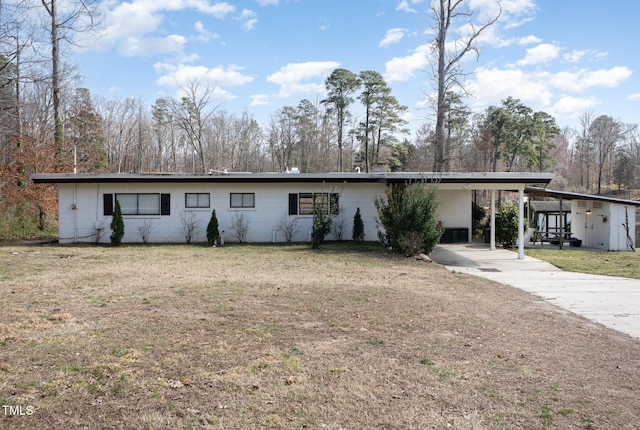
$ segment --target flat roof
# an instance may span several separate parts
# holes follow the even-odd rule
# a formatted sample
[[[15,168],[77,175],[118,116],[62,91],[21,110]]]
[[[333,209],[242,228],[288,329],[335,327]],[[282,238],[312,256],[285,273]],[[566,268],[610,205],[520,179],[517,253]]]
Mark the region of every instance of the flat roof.
[[[66,173],[56,173],[34,174],[30,176],[34,183],[189,183],[305,183],[315,182],[342,183],[346,182],[359,183],[375,182],[386,183],[397,183],[413,181],[423,181],[431,183],[448,183],[477,184],[481,183],[502,184],[535,184],[544,185],[549,183],[554,175],[549,173],[480,172],[464,173],[403,172],[399,173],[264,173],[240,173],[231,172],[224,174],[200,174],[154,173],[135,174],[101,173],[97,174],[83,173],[78,174]]]
[[[525,187],[525,193],[531,196],[548,197],[569,200],[587,200],[600,201],[625,205],[640,206],[640,201],[621,199],[614,198],[603,196],[594,195],[548,189],[544,188],[534,187],[528,186],[530,187]]]

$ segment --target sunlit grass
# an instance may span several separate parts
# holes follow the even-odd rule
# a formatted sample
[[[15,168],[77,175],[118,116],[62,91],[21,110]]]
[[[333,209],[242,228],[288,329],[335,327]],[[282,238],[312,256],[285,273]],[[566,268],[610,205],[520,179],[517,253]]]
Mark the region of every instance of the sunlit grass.
[[[603,275],[634,278],[640,279],[640,254],[637,252],[619,252],[591,251],[572,249],[535,249],[531,248],[525,250],[526,255],[546,261],[566,271]]]

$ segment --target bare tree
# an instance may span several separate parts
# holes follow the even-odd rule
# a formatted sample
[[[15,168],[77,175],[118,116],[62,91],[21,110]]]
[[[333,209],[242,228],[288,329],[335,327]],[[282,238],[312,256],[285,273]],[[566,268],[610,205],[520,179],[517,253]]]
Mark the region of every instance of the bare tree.
[[[594,119],[589,128],[589,137],[594,146],[596,154],[597,172],[597,194],[601,195],[601,190],[605,165],[609,162],[618,142],[622,138],[623,132],[621,123],[606,115],[601,115]]]
[[[211,107],[213,95],[214,97],[215,88],[196,80],[191,80],[182,89],[183,95],[180,101],[174,100],[169,105],[176,118],[178,126],[183,130],[188,141],[198,158],[201,172],[206,174],[207,168],[205,160],[205,154],[206,144],[205,140],[207,123],[216,110],[222,103]]]
[[[447,105],[446,94],[458,88],[466,93],[462,80],[466,74],[460,66],[461,60],[471,52],[479,53],[476,43],[479,36],[500,18],[501,11],[495,16],[478,25],[471,22],[473,14],[468,5],[468,1],[462,0],[433,0],[430,7],[434,21],[435,38],[432,47],[437,63],[433,71],[433,76],[437,86],[435,144],[436,148],[434,170],[441,171],[445,168],[447,139],[445,126]],[[451,26],[454,21],[466,20],[467,33],[451,43],[449,39]]]
[[[58,0],[40,0],[50,20],[48,33],[51,45],[51,80],[54,127],[54,140],[59,161],[64,160],[64,130],[62,114],[61,91],[62,87],[61,82],[61,41],[70,44],[75,44],[74,35],[86,33],[95,29],[98,9],[96,0],[74,0],[69,3],[65,2],[64,7],[59,8]]]

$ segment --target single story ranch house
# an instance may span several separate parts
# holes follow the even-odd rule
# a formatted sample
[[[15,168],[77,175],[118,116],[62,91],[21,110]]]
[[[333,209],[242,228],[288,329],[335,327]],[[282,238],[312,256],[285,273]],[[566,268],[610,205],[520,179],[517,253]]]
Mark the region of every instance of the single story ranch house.
[[[320,201],[330,214],[342,214],[344,221],[343,237],[350,240],[354,214],[359,207],[365,228],[365,240],[377,240],[375,197],[384,197],[387,184],[420,181],[436,184],[439,203],[437,218],[445,228],[448,241],[465,242],[471,241],[472,223],[472,199],[474,190],[490,190],[493,197],[491,207],[491,247],[495,248],[495,192],[499,190],[518,192],[520,215],[520,239],[524,234],[523,207],[525,187],[529,185],[547,185],[554,175],[543,173],[225,173],[217,174],[36,174],[31,177],[34,183],[57,183],[59,202],[59,243],[93,242],[108,243],[115,199],[120,202],[125,224],[124,242],[142,242],[141,228],[147,226],[149,242],[185,242],[183,227],[185,220],[193,221],[197,227],[193,241],[206,241],[206,228],[214,208],[226,241],[238,240],[235,226],[240,216],[246,223],[246,242],[284,242],[284,236],[279,232],[278,225],[295,221],[296,231],[293,241],[308,241],[311,230],[313,200]],[[523,258],[523,240],[519,240],[519,257]],[[336,238],[330,234],[328,240]]]

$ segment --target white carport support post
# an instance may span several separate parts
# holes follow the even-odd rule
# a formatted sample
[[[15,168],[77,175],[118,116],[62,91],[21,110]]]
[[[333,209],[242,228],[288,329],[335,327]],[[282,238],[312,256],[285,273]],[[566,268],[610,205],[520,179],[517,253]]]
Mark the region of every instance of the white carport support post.
[[[496,196],[495,189],[492,189],[491,192],[490,218],[490,250],[492,251],[496,250],[495,233],[495,200]]]
[[[524,259],[524,188],[520,188],[518,194],[518,259]]]

